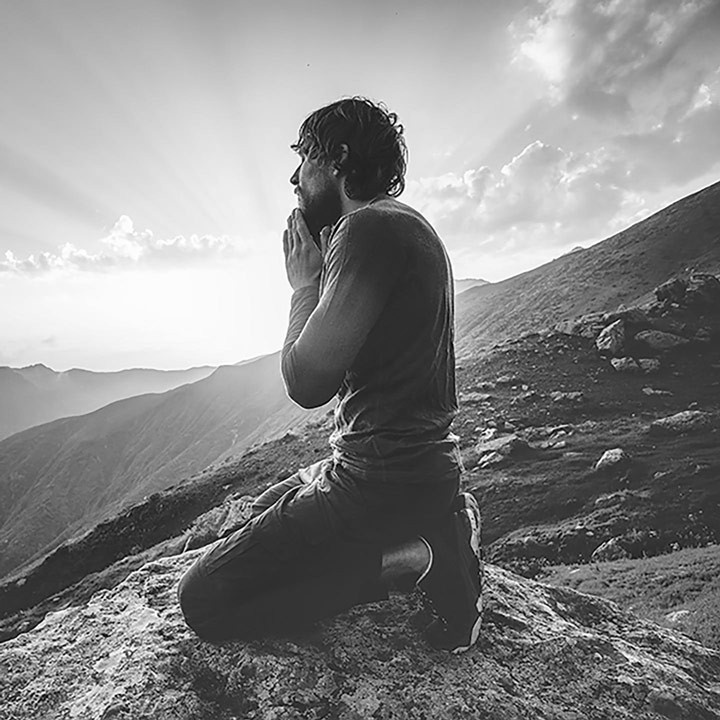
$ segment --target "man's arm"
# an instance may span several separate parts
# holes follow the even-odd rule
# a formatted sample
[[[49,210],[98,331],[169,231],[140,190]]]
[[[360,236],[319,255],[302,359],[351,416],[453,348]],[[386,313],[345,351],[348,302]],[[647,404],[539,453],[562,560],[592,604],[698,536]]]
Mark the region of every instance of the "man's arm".
[[[381,313],[405,263],[404,254],[396,244],[383,235],[381,224],[366,212],[358,211],[344,219],[337,227],[327,252],[324,289],[321,298],[317,286],[310,285],[296,289],[292,301],[289,327],[282,353],[282,371],[289,397],[305,408],[317,407],[329,401],[337,392],[345,375]]]

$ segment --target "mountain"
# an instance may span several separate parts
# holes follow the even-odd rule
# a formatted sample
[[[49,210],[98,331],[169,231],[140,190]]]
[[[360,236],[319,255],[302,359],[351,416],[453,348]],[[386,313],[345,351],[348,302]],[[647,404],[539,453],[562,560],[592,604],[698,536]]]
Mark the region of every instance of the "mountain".
[[[648,296],[652,289],[670,277],[697,268],[707,272],[720,271],[720,182],[677,202],[619,233],[591,247],[572,252],[539,267],[501,282],[471,288],[458,296],[456,304],[457,354],[462,356],[493,343],[588,313],[614,310],[621,304],[629,304]]]
[[[133,369],[114,372],[96,372],[79,369],[57,372],[41,364],[20,368],[0,367],[0,440],[28,428],[63,417],[84,414],[121,399],[146,393],[163,392],[187,383],[201,379],[213,372],[214,368],[207,366],[175,371],[164,371],[149,369]]]
[[[327,407],[308,413],[288,400],[279,376],[279,357],[277,353],[233,366],[221,366],[208,377],[164,393],[147,394],[118,401],[87,415],[65,418],[20,432],[0,442],[0,574],[5,574],[39,553],[45,553],[61,542],[120,512],[123,507],[225,458],[240,453],[255,442],[274,438],[303,422],[322,417]]]
[[[553,565],[590,562],[597,550],[631,559],[720,541],[719,425],[720,409],[720,304],[717,279],[684,273],[655,294],[655,299],[619,312],[594,312],[586,275],[568,276],[557,294],[579,298],[581,318],[533,333],[523,332],[491,345],[477,341],[458,363],[459,412],[455,424],[467,470],[463,485],[480,500],[484,514],[484,539],[489,560],[532,577]],[[327,418],[298,411],[286,399],[279,380],[277,356],[220,369],[210,378],[160,396],[143,396],[114,404],[90,416],[57,421],[0,442],[0,507],[7,522],[2,531],[13,576],[0,585],[0,600],[6,637],[33,626],[50,608],[86,602],[92,591],[114,586],[145,561],[219,536],[235,496],[252,495],[327,451]],[[649,251],[667,246],[664,268],[679,265],[678,253],[701,271],[716,265],[718,231],[697,221],[698,197],[712,198],[716,185],[674,207],[704,239],[690,251],[677,249],[662,234],[663,224],[655,216],[635,227],[626,246],[638,255],[615,267],[618,287],[629,296],[652,298],[651,288],[629,270]],[[608,450],[622,450],[617,464],[604,471],[595,467]],[[493,285],[468,290],[458,298],[485,293],[498,300]],[[548,300],[537,326],[552,323],[552,302]],[[665,435],[666,418],[676,418],[682,430]],[[610,355],[599,339],[609,334],[618,341]],[[551,275],[558,273],[557,260],[539,269]],[[84,506],[68,519],[61,515],[82,501]],[[35,541],[48,523],[52,538]],[[720,645],[720,636],[713,632],[702,640]],[[90,489],[84,498],[72,495],[86,483]],[[580,258],[597,249],[591,248],[571,255]],[[533,314],[535,304],[526,301],[525,312]],[[669,350],[647,344],[670,342]],[[63,537],[63,522],[75,524]],[[711,207],[704,216],[718,219]]]
[[[454,289],[456,295],[461,293],[473,287],[477,287],[489,284],[489,282],[483,279],[477,279],[470,278],[466,279],[456,279],[454,282]]]

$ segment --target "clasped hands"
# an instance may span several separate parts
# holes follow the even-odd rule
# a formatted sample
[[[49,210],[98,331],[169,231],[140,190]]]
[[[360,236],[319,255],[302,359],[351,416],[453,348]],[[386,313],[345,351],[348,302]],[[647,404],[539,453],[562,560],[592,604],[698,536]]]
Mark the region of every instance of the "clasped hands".
[[[308,228],[301,211],[296,207],[288,218],[287,228],[283,233],[283,247],[285,258],[285,263],[288,280],[293,290],[312,285],[319,285],[323,259],[326,253],[330,232],[330,226],[324,227],[320,233],[320,249],[316,244]]]

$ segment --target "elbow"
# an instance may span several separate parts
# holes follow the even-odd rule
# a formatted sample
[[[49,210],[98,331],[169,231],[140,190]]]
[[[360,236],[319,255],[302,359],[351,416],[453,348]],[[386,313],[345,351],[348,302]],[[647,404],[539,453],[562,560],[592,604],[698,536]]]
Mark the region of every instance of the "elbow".
[[[334,395],[334,393],[329,394],[325,393],[314,392],[308,389],[292,388],[288,387],[287,390],[288,395],[293,402],[305,409],[312,409],[320,407],[330,401]]]

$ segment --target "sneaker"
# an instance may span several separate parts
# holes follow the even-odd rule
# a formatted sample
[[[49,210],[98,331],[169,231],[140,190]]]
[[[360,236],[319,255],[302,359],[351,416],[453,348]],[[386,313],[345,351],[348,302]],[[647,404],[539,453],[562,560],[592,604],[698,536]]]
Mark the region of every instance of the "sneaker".
[[[468,493],[461,493],[457,498],[455,512],[434,531],[421,538],[426,544],[430,552],[430,563],[416,585],[429,603],[436,618],[427,631],[428,640],[434,647],[457,653],[464,652],[474,645],[479,635],[482,616],[482,606],[483,566],[481,552],[481,520],[478,505],[474,497]]]

